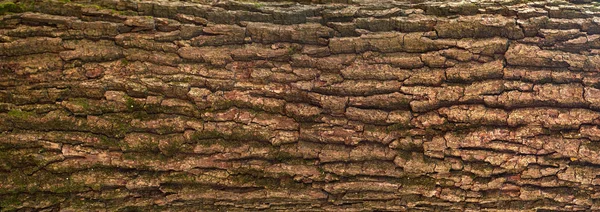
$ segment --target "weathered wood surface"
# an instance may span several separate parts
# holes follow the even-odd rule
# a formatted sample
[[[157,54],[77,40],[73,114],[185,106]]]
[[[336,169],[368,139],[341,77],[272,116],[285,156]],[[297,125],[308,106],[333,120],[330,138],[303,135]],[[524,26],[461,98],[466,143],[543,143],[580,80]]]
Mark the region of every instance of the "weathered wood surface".
[[[93,0],[88,2],[44,1],[3,3],[6,14],[0,16],[0,210],[93,211],[137,210],[210,211],[264,210],[337,211],[377,210],[388,211],[423,210],[600,210],[600,8],[592,1],[483,1],[471,2],[393,1],[314,2],[308,5],[289,2],[207,2]]]

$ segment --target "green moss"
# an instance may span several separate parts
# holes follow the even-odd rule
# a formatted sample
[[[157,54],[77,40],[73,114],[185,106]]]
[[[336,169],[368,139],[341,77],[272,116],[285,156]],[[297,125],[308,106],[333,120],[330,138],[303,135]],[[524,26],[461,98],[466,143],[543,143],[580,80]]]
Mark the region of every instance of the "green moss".
[[[78,123],[76,119],[62,119],[59,117],[66,117],[71,115],[66,113],[61,113],[49,118],[44,122],[43,122],[39,125],[34,126],[31,128],[42,130],[69,130],[82,129],[86,127],[86,125],[84,124]]]
[[[85,185],[77,183],[77,184],[69,182],[63,186],[57,186],[50,189],[52,192],[61,194],[62,193],[70,193],[82,191],[87,190],[89,190]]]
[[[33,1],[28,3],[18,2],[17,3],[9,1],[2,1],[4,2],[0,2],[0,15],[2,15],[12,13],[20,13],[29,11],[33,10]]]
[[[397,124],[393,124],[386,127],[386,131],[387,133],[394,132],[403,132],[408,130],[411,129],[411,128],[410,124],[400,123],[395,123]]]
[[[162,135],[168,134],[171,133],[177,132],[177,128],[171,125],[162,125],[162,126],[156,129],[155,130],[156,133]]]
[[[253,6],[258,9],[263,7],[266,5],[264,3],[260,2],[255,2],[257,3],[253,3]]]
[[[423,150],[423,146],[413,142],[410,142],[406,143],[399,143],[398,147],[398,154],[408,154],[410,157],[411,153],[412,152],[422,152]]]
[[[294,159],[295,157],[291,154],[287,152],[279,151],[278,151],[274,153],[273,156],[274,159],[280,162],[285,162]]]
[[[295,46],[290,46],[287,48],[288,52],[287,51],[288,55],[292,55],[300,51],[300,49],[299,49]]]
[[[126,96],[124,97],[126,102],[125,102],[127,110],[130,112],[139,111],[144,110],[144,105],[140,103],[137,102],[136,99],[133,98],[129,96]]]
[[[317,168],[318,170],[321,174],[321,175],[325,176],[323,175],[326,175],[327,171],[325,169],[324,170],[322,166],[318,166]]]
[[[200,132],[198,131],[193,134],[191,138],[192,141],[195,141],[203,145],[208,146],[212,145],[213,144],[217,142],[213,141],[218,138],[223,138],[224,136],[225,135],[218,131],[207,130],[209,131],[204,131]]]
[[[472,176],[473,182],[479,184],[488,184],[490,182],[490,178],[481,177],[473,176]]]
[[[21,9],[20,8],[18,5],[13,2],[6,1],[4,2],[0,2],[0,14],[4,14],[8,12],[17,12]]]
[[[236,105],[235,104],[233,101],[225,100],[223,101],[219,101],[213,102],[211,106],[208,110],[208,112],[212,112],[213,111],[227,109],[232,107]]]
[[[27,209],[23,209],[23,207],[27,202],[27,205],[34,204],[42,201],[51,204],[58,204],[66,199],[61,195],[41,193],[34,194],[18,194],[12,195],[0,196],[0,211],[14,211],[18,209],[28,211]]]
[[[266,177],[257,177],[259,178],[254,178],[254,184],[260,187],[263,187],[267,189],[278,188],[279,186],[279,180],[274,178]]]
[[[86,4],[87,5],[82,5],[83,7],[96,9],[97,10],[103,10],[104,8],[102,6],[93,4],[88,5]]]
[[[123,153],[122,156],[123,159],[128,160],[134,160],[138,157],[135,157],[135,154],[131,153]]]
[[[283,177],[285,178],[280,178],[280,179],[279,183],[280,187],[291,190],[297,190],[304,189],[308,187],[306,184],[294,181],[292,178],[288,177]]]
[[[536,83],[541,84],[552,83],[553,81],[551,76],[547,76],[549,77],[545,77],[538,80],[532,80]]]
[[[142,143],[140,143],[140,145],[135,148],[135,151],[152,152],[160,152],[161,150],[159,146],[159,143],[155,141],[151,141],[147,140],[146,141],[142,141]]]
[[[436,126],[433,127],[441,131],[454,131],[458,130],[456,124],[452,123],[450,123],[445,120],[444,123]]]
[[[121,14],[121,12],[117,10],[113,9],[109,9],[112,14]],[[121,60],[125,60],[127,59],[123,59]]]
[[[66,4],[66,3],[70,3],[72,1],[70,0],[57,0],[60,2]]]
[[[118,138],[122,138],[123,137],[131,130],[131,126],[123,120],[119,121],[117,121],[113,122],[113,129],[112,127],[113,132],[113,136]]]
[[[135,111],[131,113],[130,113],[134,119],[147,120],[152,118],[152,115],[147,113],[146,111]]]
[[[7,196],[2,196],[2,198],[0,198],[0,208],[4,211],[10,211],[15,210],[19,208],[19,206],[22,206],[23,202],[21,201],[25,198],[14,195],[9,195]]]
[[[18,159],[11,150],[5,150],[1,152],[0,153],[0,170],[4,170],[8,171],[14,169],[12,168],[20,167],[21,162]]]
[[[443,132],[432,128],[427,128],[425,129],[425,133],[424,137],[430,139],[436,136],[436,135],[440,135],[444,133]]]
[[[163,111],[162,107],[158,104],[145,104],[143,107],[143,111],[147,113],[147,114],[151,114],[162,113]],[[135,105],[134,106],[135,108]]]
[[[131,97],[127,96],[125,97],[126,99],[126,106],[128,110],[134,110],[135,106],[136,108],[136,103],[134,99]]]
[[[65,178],[60,178],[60,182],[62,182],[62,184],[58,184],[57,186],[50,189],[50,191],[57,193],[70,193],[84,191],[90,190],[85,184],[78,182],[74,182],[71,177],[63,177]],[[57,182],[59,180],[55,179],[56,181],[53,181],[59,183]]]
[[[97,183],[95,184],[90,185],[90,188],[95,191],[100,191],[102,188],[102,184]]]
[[[43,151],[46,149],[40,148],[29,148],[31,149],[11,150],[4,150],[0,152],[0,169],[8,168],[6,170],[11,170],[19,168],[22,168],[21,172],[27,172],[34,171],[42,167],[51,162],[51,158],[57,154],[56,152]]]
[[[221,133],[217,131],[211,130],[206,130],[202,131],[196,131],[191,135],[190,140],[191,141],[198,142],[202,142],[202,140],[206,139],[219,138],[223,137]]]
[[[490,174],[493,172],[494,168],[494,166],[486,162],[473,162],[472,164],[471,162],[471,167],[473,170],[477,170],[483,173],[487,173]]]
[[[72,100],[73,103],[80,106],[85,110],[89,110],[90,109],[90,105],[88,99],[82,98],[76,98]]]
[[[10,110],[8,113],[9,116],[14,118],[23,119],[28,118],[34,115],[36,113],[26,111],[16,110]]]
[[[173,141],[168,142],[168,144],[162,148],[161,147],[161,151],[164,155],[168,156],[172,156],[184,150],[184,145],[182,141],[175,140],[171,140]]]
[[[122,60],[121,58],[121,63],[124,67],[125,66],[129,65],[129,61],[127,59],[123,58]]]
[[[319,122],[317,121],[321,116],[321,114],[317,114],[309,116],[302,116],[291,114],[287,114],[296,121],[299,122],[310,123],[315,122]],[[284,114],[283,109],[281,113]]]
[[[369,132],[379,132],[380,130],[378,126],[373,125],[369,124],[365,124],[364,127],[364,131]]]
[[[411,160],[412,158],[412,153],[408,151],[402,150],[398,150],[397,155],[398,156],[405,160]]]
[[[242,175],[260,176],[265,176],[265,174],[264,170],[253,168],[247,168],[241,167],[243,168],[238,168],[234,170],[232,170],[233,174]]]
[[[128,10],[126,11],[122,11],[112,10],[113,13],[116,13],[120,15],[129,16],[137,16],[138,14],[137,12]]]
[[[245,174],[239,174],[237,175],[231,176],[232,181],[239,184],[245,184],[253,182],[255,178],[254,176]]]
[[[7,175],[0,175],[0,177],[4,178],[9,180],[12,184],[17,185],[14,190],[8,191],[5,193],[20,193],[24,192],[29,193],[35,193],[40,192],[42,188],[44,192],[45,191],[56,193],[69,193],[87,191],[90,189],[81,182],[76,182],[71,178],[70,174],[55,174],[42,170],[41,170],[33,174],[28,174],[17,171],[10,173]]]

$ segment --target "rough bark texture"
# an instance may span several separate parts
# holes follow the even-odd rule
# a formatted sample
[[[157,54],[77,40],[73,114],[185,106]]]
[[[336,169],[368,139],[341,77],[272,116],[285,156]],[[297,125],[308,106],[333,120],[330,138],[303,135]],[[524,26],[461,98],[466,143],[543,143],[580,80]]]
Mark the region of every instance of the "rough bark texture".
[[[300,210],[304,211],[409,210],[600,210],[600,9],[592,1],[485,1],[471,2],[367,1],[320,1],[305,5],[289,2],[209,2],[92,0],[88,3],[46,0],[33,2],[1,3],[0,28],[0,210],[62,210],[66,211],[165,210]]]

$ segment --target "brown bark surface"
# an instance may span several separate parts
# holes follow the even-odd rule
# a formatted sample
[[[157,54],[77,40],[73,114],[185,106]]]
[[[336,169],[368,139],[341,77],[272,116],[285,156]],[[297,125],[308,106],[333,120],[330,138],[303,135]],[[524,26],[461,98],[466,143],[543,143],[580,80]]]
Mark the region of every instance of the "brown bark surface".
[[[371,1],[365,0],[296,2],[178,1],[118,1],[114,0],[70,1],[41,0],[0,3],[0,68],[0,210],[93,211],[254,211],[258,210],[313,211],[398,211],[413,210],[440,211],[551,210],[600,210],[600,10],[597,2],[583,0],[563,1]]]

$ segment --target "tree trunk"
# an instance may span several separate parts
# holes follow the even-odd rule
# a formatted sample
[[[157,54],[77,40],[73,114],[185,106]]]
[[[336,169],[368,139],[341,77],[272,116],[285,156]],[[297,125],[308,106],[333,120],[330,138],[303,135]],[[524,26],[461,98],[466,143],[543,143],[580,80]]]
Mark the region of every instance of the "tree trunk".
[[[584,0],[562,1],[489,0],[481,2],[329,0],[290,2],[218,1],[128,1],[106,0],[78,1],[32,0],[0,3],[0,100],[0,210],[91,211],[106,210],[241,211],[269,210],[299,211],[510,210],[600,210],[600,18],[598,3]]]

